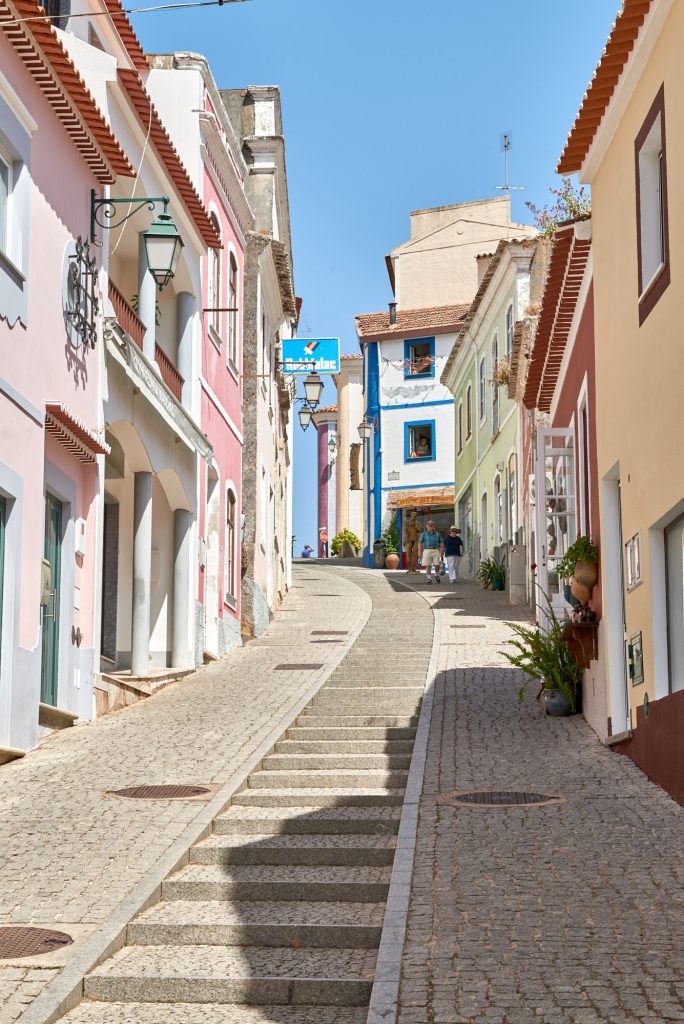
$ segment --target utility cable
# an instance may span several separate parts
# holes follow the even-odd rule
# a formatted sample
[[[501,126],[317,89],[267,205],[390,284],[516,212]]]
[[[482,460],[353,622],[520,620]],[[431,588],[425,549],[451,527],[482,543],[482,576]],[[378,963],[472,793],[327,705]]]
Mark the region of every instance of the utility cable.
[[[192,2],[173,3],[155,6],[135,8],[122,8],[120,13],[127,15],[177,9],[206,7],[240,3],[252,2],[252,0],[192,0]],[[4,28],[36,21],[48,21],[52,23],[62,20],[70,20],[76,18],[106,16],[110,14],[107,10],[100,12],[85,12],[50,16],[46,14],[8,20],[0,22],[0,28]]]

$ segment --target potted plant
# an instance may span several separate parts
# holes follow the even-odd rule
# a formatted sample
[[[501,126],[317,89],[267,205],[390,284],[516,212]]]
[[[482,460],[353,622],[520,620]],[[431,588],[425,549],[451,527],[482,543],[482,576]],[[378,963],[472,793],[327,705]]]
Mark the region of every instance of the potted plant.
[[[399,563],[399,554],[398,556],[399,540],[395,514],[392,516],[389,525],[382,535],[386,553],[385,562],[386,567],[391,570],[397,570]]]
[[[486,560],[481,561],[477,574],[479,580],[484,589],[490,589],[500,591],[505,588],[506,573],[504,563],[497,562],[493,556],[489,556]]]
[[[356,535],[349,529],[343,529],[338,532],[332,540],[331,545],[331,551],[333,555],[343,557],[342,552],[343,547],[346,543],[353,551],[355,556],[362,547],[362,543]]]
[[[514,653],[502,651],[503,656],[514,666],[521,669],[528,677],[519,690],[519,701],[523,701],[526,689],[534,680],[541,684],[538,696],[542,696],[547,714],[558,716],[570,715],[577,710],[577,697],[582,675],[582,670],[575,656],[562,637],[563,627],[554,613],[547,598],[548,629],[524,626],[519,623],[507,623],[516,635],[516,639],[505,642],[515,649]]]
[[[574,597],[582,604],[587,604],[598,578],[598,549],[593,545],[589,536],[585,535],[579,537],[568,549],[557,568],[559,578],[572,579],[571,590]]]

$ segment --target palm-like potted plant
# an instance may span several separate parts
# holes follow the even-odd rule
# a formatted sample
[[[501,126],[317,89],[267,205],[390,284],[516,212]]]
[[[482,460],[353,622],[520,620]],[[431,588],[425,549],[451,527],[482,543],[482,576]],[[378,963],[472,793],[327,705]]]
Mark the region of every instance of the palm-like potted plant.
[[[505,566],[503,562],[499,563],[493,556],[489,556],[488,558],[480,562],[480,566],[477,572],[477,575],[484,589],[501,590],[505,589],[505,583],[506,577]]]
[[[508,623],[517,638],[505,642],[514,648],[514,653],[504,651],[500,652],[512,665],[522,670],[529,677],[519,689],[519,700],[523,701],[527,687],[536,680],[540,685],[538,696],[542,695],[547,713],[554,716],[570,715],[577,710],[577,696],[582,677],[582,670],[574,654],[562,638],[563,627],[547,599],[548,628],[525,626],[519,623]]]

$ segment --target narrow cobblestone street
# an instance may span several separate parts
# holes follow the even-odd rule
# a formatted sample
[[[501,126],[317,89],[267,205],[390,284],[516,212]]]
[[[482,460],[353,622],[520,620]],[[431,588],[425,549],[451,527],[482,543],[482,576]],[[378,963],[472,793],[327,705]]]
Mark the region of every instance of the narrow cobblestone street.
[[[377,1019],[407,1024],[530,1024],[638,1024],[684,1020],[684,814],[629,761],[602,746],[582,718],[547,719],[532,694],[522,706],[516,700],[520,679],[498,652],[510,634],[505,622],[529,614],[470,583],[426,587],[424,578],[315,564],[296,567],[295,589],[264,637],[131,709],[54,736],[32,755],[0,770],[0,924],[39,924],[64,929],[75,944],[45,957],[4,962],[0,970],[0,1024],[38,1024],[85,978],[85,1000],[67,1016],[68,1024],[196,1024],[365,1024],[369,999]],[[397,942],[401,917],[391,893],[410,883],[397,836],[413,743],[424,727],[427,750],[408,912],[398,1000],[384,997],[383,945]],[[209,783],[214,789],[208,801],[128,801],[105,795],[108,789],[143,783]],[[559,802],[526,807],[457,806],[453,797],[466,790],[524,790],[561,798]],[[433,711],[417,715],[426,678]],[[408,797],[401,826],[411,823]]]

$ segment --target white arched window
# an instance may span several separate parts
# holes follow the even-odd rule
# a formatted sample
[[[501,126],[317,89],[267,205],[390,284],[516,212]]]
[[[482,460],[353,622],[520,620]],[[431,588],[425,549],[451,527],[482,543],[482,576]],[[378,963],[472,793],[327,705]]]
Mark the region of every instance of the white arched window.
[[[506,314],[506,356],[510,359],[512,355],[514,328],[513,305],[511,302],[508,307]]]
[[[225,597],[235,598],[236,591],[235,574],[236,515],[236,497],[232,490],[228,488],[226,499],[226,523],[225,546]]]
[[[479,372],[479,416],[482,421],[486,417],[486,356],[483,355],[480,363]]]
[[[461,454],[463,447],[463,404],[459,402],[458,411],[458,453]]]
[[[237,262],[233,253],[231,251],[229,262],[228,293],[228,359],[237,367],[237,355],[238,333],[237,329],[238,321],[238,271]]]
[[[219,310],[221,306],[221,257],[220,250],[212,247],[209,251],[208,285],[209,326],[213,335],[213,340],[220,345],[221,335],[221,314]],[[220,226],[216,214],[212,212],[210,218],[217,234],[220,234]]]
[[[472,385],[468,384],[466,395],[466,440],[470,438],[472,434]]]

